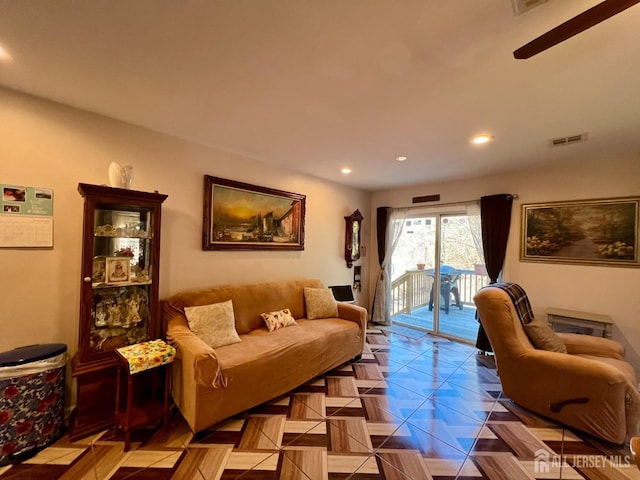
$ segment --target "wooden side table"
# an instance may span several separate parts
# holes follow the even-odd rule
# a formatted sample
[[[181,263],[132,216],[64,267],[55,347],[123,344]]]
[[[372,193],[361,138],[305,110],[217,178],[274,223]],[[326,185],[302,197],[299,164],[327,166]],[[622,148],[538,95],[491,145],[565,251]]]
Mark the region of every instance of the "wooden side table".
[[[558,331],[564,327],[569,327],[586,328],[593,331],[598,336],[606,338],[612,338],[612,329],[614,322],[610,316],[550,307],[546,311],[548,316],[548,320],[554,330]]]
[[[171,377],[172,363],[175,358],[176,349],[162,340],[157,339],[116,349],[118,362],[116,396],[115,419],[116,432],[119,428],[124,431],[125,441],[124,452],[128,451],[130,447],[130,435],[131,429],[163,420],[163,428],[167,429],[169,416],[169,393],[171,389]],[[157,368],[164,368],[165,373],[164,386],[164,399],[158,400],[154,394],[147,401],[137,404],[134,400],[134,379],[143,373],[153,371]],[[125,412],[120,412],[122,376],[123,371],[127,376],[127,393],[126,408]]]

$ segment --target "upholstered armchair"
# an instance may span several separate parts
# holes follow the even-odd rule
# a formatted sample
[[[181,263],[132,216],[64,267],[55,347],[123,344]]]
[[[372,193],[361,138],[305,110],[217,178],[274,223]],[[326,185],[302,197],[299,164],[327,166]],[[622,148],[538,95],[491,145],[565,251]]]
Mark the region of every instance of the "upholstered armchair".
[[[486,332],[494,352],[499,376],[504,394],[524,408],[610,442],[620,444],[639,434],[640,420],[640,395],[635,372],[632,366],[624,360],[624,348],[620,343],[609,339],[575,334],[555,334],[544,321],[545,334],[550,338],[541,339],[526,325],[536,323],[540,326],[540,321],[534,318],[526,294],[517,284],[494,284],[480,290],[474,298],[480,320]],[[541,346],[559,351],[544,350]],[[535,338],[537,348],[530,338]]]

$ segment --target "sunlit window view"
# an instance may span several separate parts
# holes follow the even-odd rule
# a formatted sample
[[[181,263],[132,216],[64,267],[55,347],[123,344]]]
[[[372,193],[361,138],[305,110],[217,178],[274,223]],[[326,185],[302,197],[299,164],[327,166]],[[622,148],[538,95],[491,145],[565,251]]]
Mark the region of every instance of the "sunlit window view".
[[[436,333],[469,341],[475,341],[478,328],[473,297],[478,289],[490,282],[485,269],[482,247],[480,215],[453,214],[407,218],[403,222],[402,231],[393,254],[392,265],[392,319],[394,323],[426,330]]]

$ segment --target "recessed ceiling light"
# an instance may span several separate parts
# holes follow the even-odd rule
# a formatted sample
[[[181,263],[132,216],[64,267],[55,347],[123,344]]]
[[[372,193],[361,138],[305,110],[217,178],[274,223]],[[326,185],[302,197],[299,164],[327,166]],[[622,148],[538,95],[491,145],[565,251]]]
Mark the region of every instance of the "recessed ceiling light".
[[[407,160],[409,158],[405,156],[398,156],[394,159],[399,162],[403,162]]]
[[[352,171],[352,169],[348,167],[343,167],[341,170],[342,173],[346,175],[346,174],[350,174]]]
[[[478,145],[483,144],[485,144],[493,140],[494,138],[493,136],[485,134],[481,134],[476,136],[471,139],[471,142]]]

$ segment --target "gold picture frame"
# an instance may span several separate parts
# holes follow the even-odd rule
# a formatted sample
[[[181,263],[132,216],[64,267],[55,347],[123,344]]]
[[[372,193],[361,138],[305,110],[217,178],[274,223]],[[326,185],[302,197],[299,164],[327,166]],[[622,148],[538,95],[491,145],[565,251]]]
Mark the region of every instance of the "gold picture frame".
[[[522,225],[520,249],[520,261],[628,267],[640,267],[640,260],[638,248],[640,203],[640,197],[621,197],[615,198],[554,202],[522,205]]]
[[[203,250],[304,250],[305,195],[298,194],[205,175],[204,186]]]

